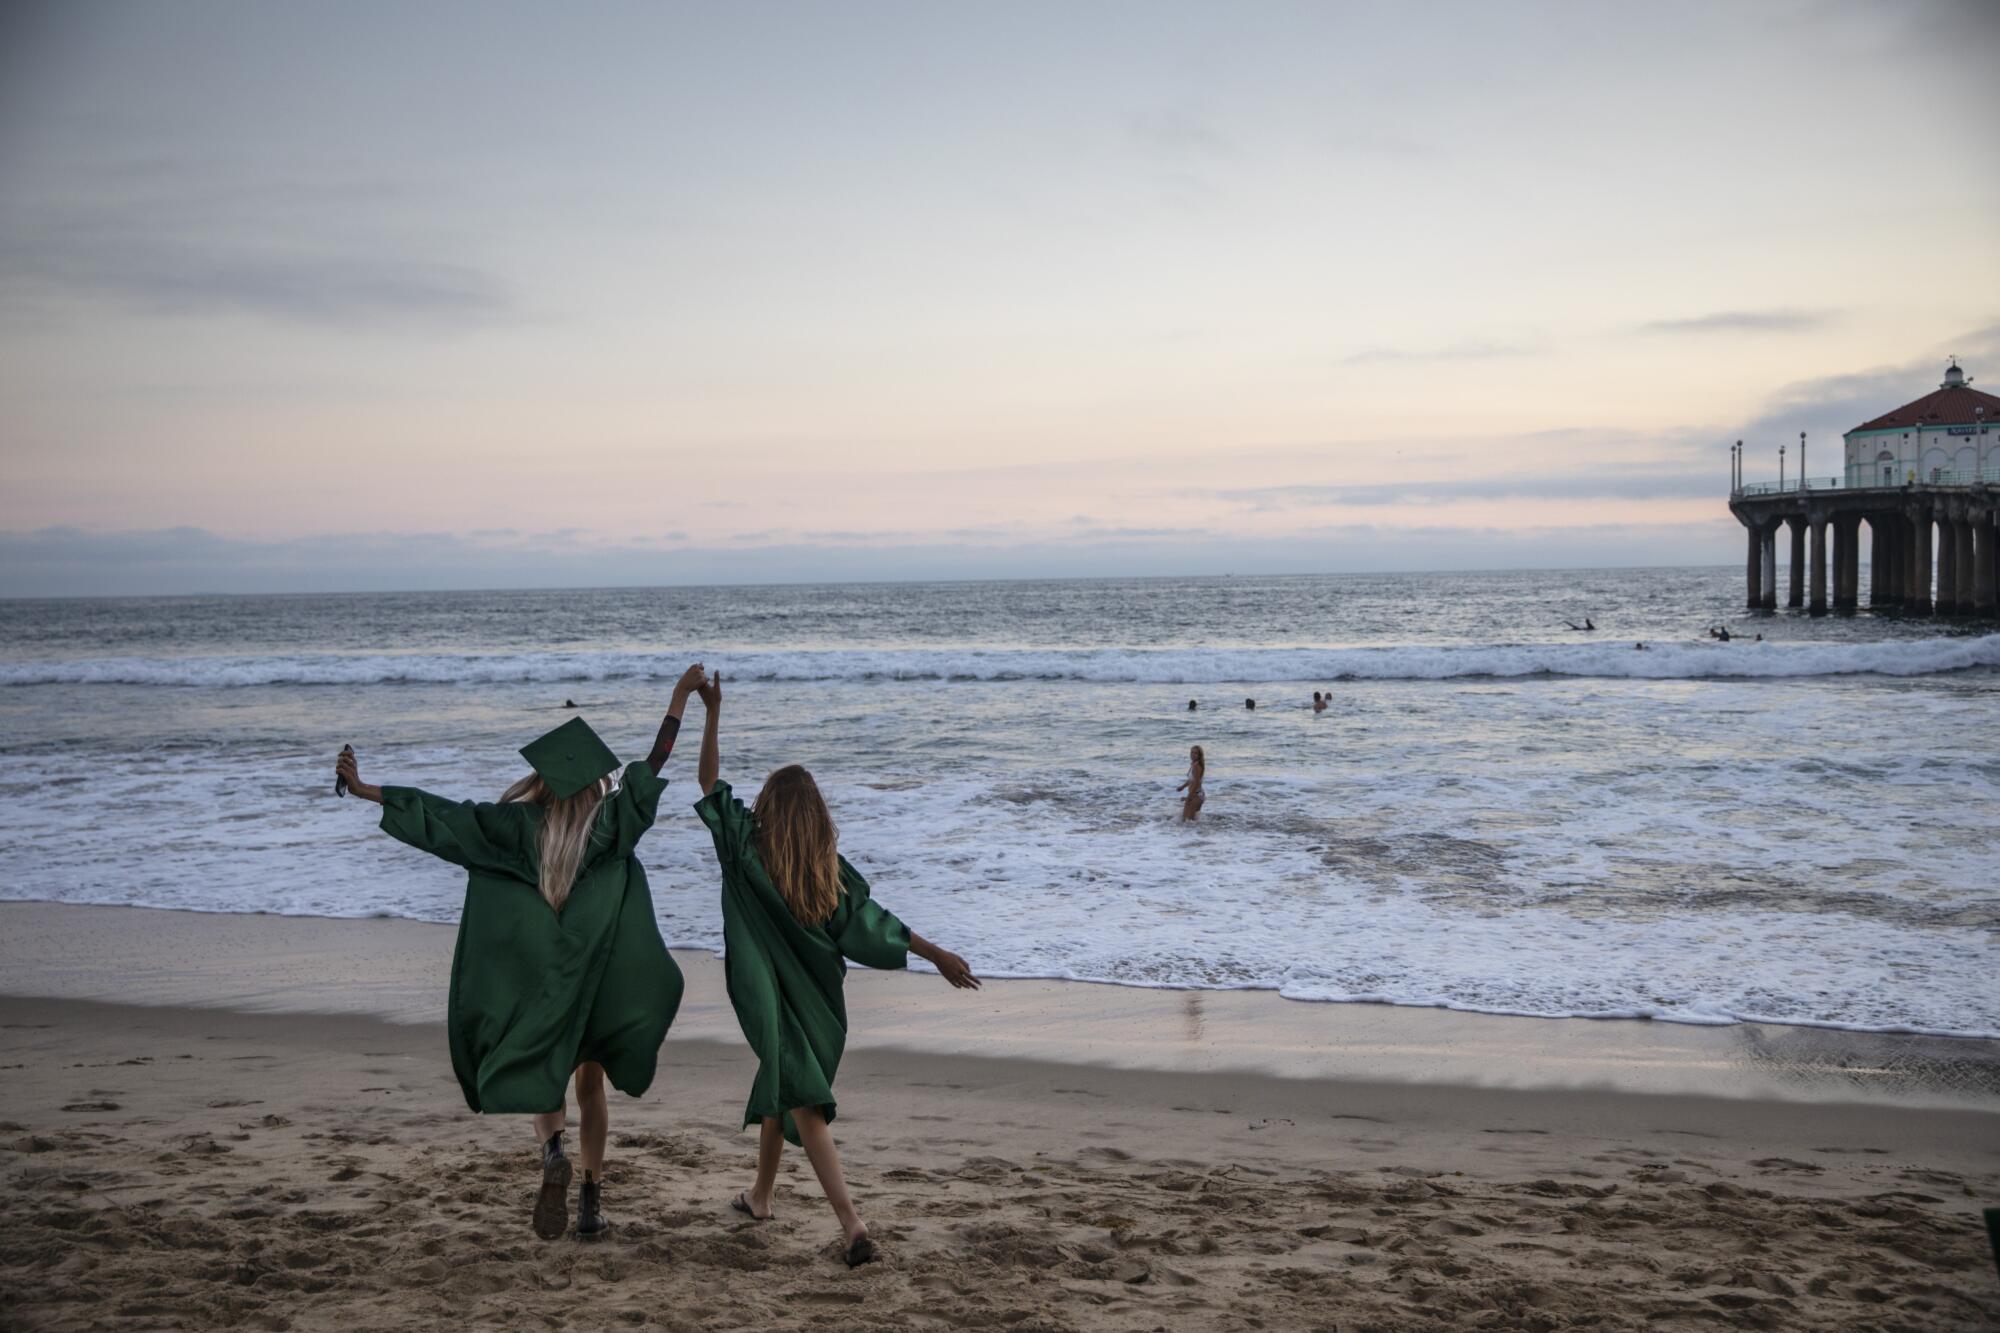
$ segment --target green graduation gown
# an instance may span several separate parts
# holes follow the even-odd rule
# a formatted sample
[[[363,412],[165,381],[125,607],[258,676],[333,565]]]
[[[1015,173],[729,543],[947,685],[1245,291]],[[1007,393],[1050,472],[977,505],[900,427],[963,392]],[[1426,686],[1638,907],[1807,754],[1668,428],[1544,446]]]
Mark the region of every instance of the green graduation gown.
[[[452,1065],[471,1110],[492,1113],[544,1113],[561,1105],[571,1072],[582,1062],[599,1063],[613,1086],[635,1098],[647,1089],[655,1073],[658,1051],[683,995],[683,977],[660,938],[645,873],[633,851],[654,820],[666,783],[641,762],[626,767],[619,789],[603,801],[579,874],[559,915],[540,894],[537,839],[542,811],[535,804],[451,802],[414,788],[384,786],[381,828],[395,838],[470,871],[451,974],[447,1020]]]
[[[833,915],[819,926],[802,925],[793,915],[762,865],[755,847],[753,815],[722,780],[694,808],[711,831],[721,871],[726,987],[737,1021],[760,1063],[742,1122],[747,1126],[780,1115],[786,1140],[800,1143],[790,1109],[811,1105],[831,1122],[837,1110],[832,1088],[844,1047],[847,1026],[843,987],[847,959],[881,970],[906,967],[910,938],[908,927],[871,898],[868,883],[843,857],[838,861],[843,891]]]

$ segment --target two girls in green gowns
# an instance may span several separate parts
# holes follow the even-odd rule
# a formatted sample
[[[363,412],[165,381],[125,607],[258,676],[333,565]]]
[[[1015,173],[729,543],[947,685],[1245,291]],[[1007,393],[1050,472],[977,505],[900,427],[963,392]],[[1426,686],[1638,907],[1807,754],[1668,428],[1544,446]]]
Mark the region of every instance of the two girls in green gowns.
[[[563,1148],[567,1084],[575,1077],[583,1169],[577,1235],[602,1235],[601,1176],[608,1122],[605,1082],[634,1098],[644,1093],[654,1077],[659,1049],[681,999],[684,979],[661,940],[645,873],[633,852],[652,822],[667,781],[659,776],[673,745],[688,698],[704,677],[696,664],[677,683],[649,759],[627,766],[614,787],[617,758],[578,717],[521,750],[534,770],[492,803],[453,802],[414,788],[363,784],[351,750],[337,760],[337,778],[358,797],[382,804],[381,828],[395,838],[468,870],[467,888],[452,967],[446,1022],[452,1064],[469,1107],[476,1111],[533,1115],[544,1175],[533,1216],[535,1233],[551,1240],[567,1230],[567,1191],[574,1171]]]
[[[712,834],[721,871],[726,985],[739,1025],[760,1062],[742,1123],[761,1127],[755,1183],[732,1201],[732,1208],[761,1220],[770,1217],[778,1167],[786,1141],[803,1147],[842,1227],[846,1262],[852,1267],[874,1258],[874,1248],[847,1188],[829,1126],[837,1110],[832,1089],[848,1029],[842,984],[848,959],[875,968],[902,968],[910,951],[928,960],[956,988],[980,986],[962,958],[923,939],[872,899],[866,880],[837,851],[837,830],[809,771],[793,764],[770,774],[753,807],[748,809],[719,778],[720,675],[698,688],[707,711],[698,770],[704,798],[694,807]]]

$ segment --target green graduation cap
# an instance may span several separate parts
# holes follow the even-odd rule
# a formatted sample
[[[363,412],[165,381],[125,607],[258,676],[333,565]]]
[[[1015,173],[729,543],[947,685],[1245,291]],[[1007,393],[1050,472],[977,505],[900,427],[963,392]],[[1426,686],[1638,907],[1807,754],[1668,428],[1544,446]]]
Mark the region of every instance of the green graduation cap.
[[[520,752],[546,784],[557,799],[566,799],[619,768],[617,757],[579,715],[523,747]]]

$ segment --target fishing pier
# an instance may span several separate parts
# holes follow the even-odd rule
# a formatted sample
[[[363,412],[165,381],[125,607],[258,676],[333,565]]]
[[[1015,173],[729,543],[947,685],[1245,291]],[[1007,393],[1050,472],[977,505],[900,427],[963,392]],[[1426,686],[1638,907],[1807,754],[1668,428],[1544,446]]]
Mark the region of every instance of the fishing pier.
[[[1789,536],[1789,584],[1784,605],[1818,615],[1859,610],[1861,530],[1868,527],[1868,607],[1910,614],[1992,617],[2000,584],[2000,397],[1974,390],[1954,359],[1937,391],[1847,432],[1841,476],[1805,476],[1806,437],[1800,434],[1797,478],[1785,478],[1784,446],[1780,446],[1780,480],[1745,484],[1741,441],[1732,450],[1731,512],[1747,530],[1746,606],[1774,611],[1779,603],[1777,556],[1780,528]]]

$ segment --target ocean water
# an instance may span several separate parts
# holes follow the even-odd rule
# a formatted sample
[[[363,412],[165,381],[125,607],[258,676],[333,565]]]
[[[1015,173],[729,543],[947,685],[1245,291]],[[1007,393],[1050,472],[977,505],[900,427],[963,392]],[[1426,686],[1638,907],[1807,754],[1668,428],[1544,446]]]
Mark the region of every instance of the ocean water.
[[[842,847],[894,910],[991,976],[1057,977],[1162,987],[1271,988],[1300,1001],[1380,1001],[1532,1015],[1778,1022],[2000,1036],[2000,633],[1927,619],[1745,615],[1736,569],[0,602],[0,898],[453,921],[464,893],[460,874],[380,835],[370,806],[331,795],[332,756],[352,742],[367,779],[489,800],[525,769],[516,748],[578,709],[628,759],[646,752],[674,676],[697,657],[725,673],[724,771],[747,799],[771,767],[798,760],[816,770],[842,830]],[[701,707],[693,703],[659,824],[642,846],[666,939],[675,946],[719,948],[716,873],[692,804]],[[1208,804],[1198,825],[1175,822],[1189,745],[1206,748]],[[1702,631],[1725,619],[1745,638],[1722,646]]]

